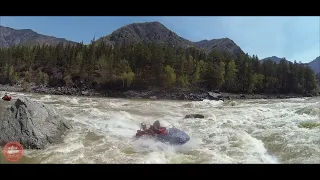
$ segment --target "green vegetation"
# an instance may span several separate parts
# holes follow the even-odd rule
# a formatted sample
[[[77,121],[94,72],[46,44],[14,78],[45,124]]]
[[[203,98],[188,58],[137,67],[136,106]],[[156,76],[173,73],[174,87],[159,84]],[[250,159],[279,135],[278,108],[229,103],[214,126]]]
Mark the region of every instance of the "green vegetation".
[[[288,62],[284,58],[278,65],[269,59],[261,63],[256,55],[243,54],[235,55],[224,52],[212,51],[208,55],[194,48],[183,49],[165,45],[147,44],[124,44],[113,47],[104,43],[92,41],[90,45],[77,44],[73,46],[60,44],[56,46],[42,45],[44,46],[18,46],[2,49],[0,51],[0,72],[1,76],[0,83],[5,84],[13,84],[22,79],[22,84],[27,88],[29,83],[33,83],[47,85],[53,87],[61,86],[78,87],[84,86],[100,90],[119,90],[157,88],[180,88],[218,90],[229,92],[254,93],[288,93],[313,94],[317,92],[317,84],[316,77],[312,70],[306,66],[302,64]]]
[[[320,123],[318,122],[301,122],[299,126],[301,128],[313,129],[316,128],[320,127]]]

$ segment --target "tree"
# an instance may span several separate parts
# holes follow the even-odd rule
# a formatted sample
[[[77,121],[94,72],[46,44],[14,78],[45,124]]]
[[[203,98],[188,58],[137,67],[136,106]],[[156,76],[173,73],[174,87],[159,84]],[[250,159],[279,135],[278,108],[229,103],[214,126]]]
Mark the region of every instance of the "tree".
[[[217,65],[215,69],[217,70],[215,71],[213,72],[217,72],[215,74],[216,88],[221,89],[225,81],[225,63],[221,61],[219,64],[220,65]]]
[[[35,81],[36,84],[39,85],[47,85],[49,80],[49,76],[45,73],[41,71],[38,71],[37,74]]]
[[[134,73],[133,73],[131,68],[127,60],[123,59],[121,59],[117,67],[116,74],[117,74],[117,78],[122,81],[122,87],[129,87],[131,85],[134,78]]]
[[[201,64],[199,61],[196,66],[195,70],[193,74],[192,83],[193,85],[197,86],[200,81],[200,74],[201,68]]]
[[[176,75],[173,68],[168,65],[164,68],[164,86],[169,88],[173,86],[175,84],[176,80]]]
[[[226,68],[225,83],[226,90],[231,91],[232,91],[236,90],[236,86],[237,74],[238,70],[237,68],[234,60],[232,60],[227,64]]]
[[[263,88],[264,77],[265,79],[264,75],[255,73],[254,75],[253,73],[252,82],[250,89],[255,92],[261,92]]]
[[[9,66],[8,67],[8,74],[7,79],[8,77],[9,82],[14,84],[15,83],[18,81],[18,73],[15,71],[13,66],[11,65]]]
[[[0,84],[17,83],[20,79],[27,83],[35,83],[39,85],[47,85],[53,87],[67,85],[67,86],[88,87],[104,90],[136,89],[143,90],[150,87],[155,88],[198,88],[209,90],[218,89],[228,92],[234,92],[245,93],[249,92],[262,93],[288,93],[315,94],[318,90],[318,81],[312,70],[300,63],[292,63],[284,59],[278,64],[270,60],[266,60],[261,63],[256,55],[251,56],[243,53],[233,54],[215,49],[207,55],[202,51],[193,47],[187,48],[175,47],[171,45],[151,43],[139,43],[135,44],[127,42],[111,45],[104,42],[93,40],[88,46],[81,43],[75,45],[59,43],[58,45],[15,46],[6,48],[0,48]]]

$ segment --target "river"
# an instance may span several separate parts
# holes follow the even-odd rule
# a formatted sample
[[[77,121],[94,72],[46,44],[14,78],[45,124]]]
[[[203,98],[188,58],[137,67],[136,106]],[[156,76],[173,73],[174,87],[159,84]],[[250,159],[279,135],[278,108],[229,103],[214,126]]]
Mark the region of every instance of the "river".
[[[320,163],[320,128],[316,127],[320,119],[320,98],[305,98],[281,100],[257,100],[213,101],[205,100],[200,102],[180,101],[136,100],[108,98],[84,97],[44,95],[25,93],[12,93],[13,97],[24,96],[53,105],[64,117],[70,121],[73,127],[63,138],[65,142],[55,145],[51,145],[47,150],[25,150],[24,156],[19,163],[94,163],[190,163]],[[141,122],[152,124],[154,120],[159,120],[163,126],[174,126],[188,133],[192,139],[186,144],[181,146],[172,146],[148,139],[133,140],[133,137]],[[195,113],[206,115],[204,119],[184,119],[184,115]],[[0,111],[12,102],[0,101]],[[4,158],[1,152],[0,163],[9,163]],[[314,128],[305,128],[309,125]]]

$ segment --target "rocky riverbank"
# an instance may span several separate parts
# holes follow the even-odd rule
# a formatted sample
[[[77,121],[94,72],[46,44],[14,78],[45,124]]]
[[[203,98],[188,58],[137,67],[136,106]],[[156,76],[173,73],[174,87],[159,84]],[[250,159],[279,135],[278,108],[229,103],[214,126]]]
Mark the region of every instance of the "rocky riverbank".
[[[200,91],[194,92],[186,90],[181,89],[169,90],[154,90],[136,91],[132,90],[126,91],[109,91],[99,92],[92,89],[67,87],[50,87],[30,85],[28,89],[24,88],[20,85],[11,86],[9,85],[0,85],[0,91],[17,92],[26,92],[46,94],[59,95],[89,96],[106,97],[122,98],[137,99],[160,99],[179,100],[183,100],[200,101],[205,99],[214,100],[220,100],[243,99],[282,99],[302,97],[307,97],[302,95],[298,95],[268,94],[237,94],[218,92],[219,91],[212,92]],[[311,94],[306,96],[311,97]]]

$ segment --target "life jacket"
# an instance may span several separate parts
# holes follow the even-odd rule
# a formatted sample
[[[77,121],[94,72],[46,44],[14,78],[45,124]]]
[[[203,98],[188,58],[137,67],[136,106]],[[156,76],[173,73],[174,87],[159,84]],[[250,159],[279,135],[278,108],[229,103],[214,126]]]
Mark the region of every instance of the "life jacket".
[[[168,131],[164,128],[163,127],[159,129],[161,135],[162,134],[168,134]]]
[[[155,136],[157,134],[168,134],[168,130],[166,130],[166,129],[162,127],[163,128],[160,128],[158,132],[154,132],[151,128],[145,131],[137,130],[136,136],[138,137],[141,136],[146,135]]]

